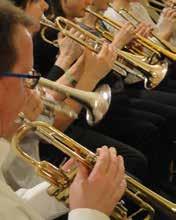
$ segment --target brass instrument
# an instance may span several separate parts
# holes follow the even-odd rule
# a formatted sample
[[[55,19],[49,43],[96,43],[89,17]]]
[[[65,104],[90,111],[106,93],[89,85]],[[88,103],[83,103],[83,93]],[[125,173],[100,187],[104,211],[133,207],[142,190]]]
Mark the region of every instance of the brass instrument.
[[[58,112],[64,113],[66,115],[73,119],[78,119],[78,114],[66,104],[64,102],[60,102],[46,98],[47,97],[41,95],[41,97],[40,95],[42,101],[44,105],[44,109],[42,113],[42,114],[47,116],[50,117],[55,117]]]
[[[151,3],[163,8],[165,7],[165,2],[156,0],[149,0],[149,3]]]
[[[116,30],[120,30],[123,26],[124,25],[120,22],[112,19],[106,16],[101,14],[94,11],[89,8],[87,8],[86,11],[96,17],[100,20],[109,25]],[[140,44],[141,45],[154,53],[159,57],[160,55],[159,51],[153,47],[153,43],[152,43],[147,39],[138,34],[136,34],[137,40],[136,38],[136,42]],[[98,25],[96,25],[97,32],[98,31],[99,31],[103,37],[110,41],[112,41],[114,37],[113,33],[109,32],[111,31],[106,30],[100,26]],[[109,4],[109,7],[112,7],[112,4]],[[138,49],[137,54],[140,54],[139,50]],[[130,48],[127,49],[130,50]],[[133,49],[134,51],[134,48]]]
[[[148,7],[153,8],[156,12],[160,14],[163,8],[166,6],[164,2],[156,0],[150,0],[146,2],[148,2],[147,6],[148,4]]]
[[[113,69],[114,70],[119,74],[126,77],[127,73],[128,73],[135,76],[144,81],[144,86],[146,89],[150,89],[155,87],[162,81],[166,74],[167,70],[168,67],[166,62],[164,62],[160,65],[151,65],[146,63],[133,54],[117,49],[117,54],[128,62],[129,62],[134,66],[140,70],[142,70],[140,72],[136,72],[136,71],[128,67],[122,63],[117,60],[114,64]],[[67,36],[83,46],[96,53],[99,51],[102,46],[103,42],[102,39],[87,31],[82,28],[81,27],[65,18],[61,17],[57,17],[53,23],[49,20],[44,16],[43,16],[41,21],[41,25],[42,24],[46,27],[52,28],[62,32],[65,36]],[[69,33],[69,28],[74,28],[84,35],[85,39],[83,40],[79,38],[77,38]],[[43,39],[45,40],[45,32],[44,30],[41,34]],[[54,43],[47,40],[47,42],[54,45]]]
[[[163,1],[159,0],[142,0],[144,6],[148,11],[148,12],[152,19],[153,21],[154,19],[155,23],[157,23],[160,15],[162,11],[165,7],[168,7],[174,9],[176,8],[176,5],[174,1],[172,0],[167,0]]]
[[[152,4],[147,0],[141,0],[142,5],[146,8],[150,16],[155,23],[157,23],[160,15],[160,8],[156,7],[158,6],[154,7],[156,6]]]
[[[150,0],[148,1],[151,6],[152,4],[151,8],[152,7],[159,13],[161,13],[162,9],[166,7],[175,8],[176,6],[176,2],[175,2],[172,0],[159,1],[157,0]]]
[[[64,94],[67,97],[69,97],[76,101],[84,107],[85,107],[87,111],[86,118],[89,125],[92,125],[99,122],[103,117],[108,110],[111,102],[111,90],[109,86],[107,85],[103,85],[98,88],[97,88],[95,92],[89,92],[80,90],[59,84],[55,82],[49,80],[42,77],[40,77],[35,85],[38,85],[43,88],[44,87],[54,91],[60,93]],[[58,106],[51,102],[51,104],[48,100],[44,99],[44,104],[53,110],[57,111]],[[26,79],[25,82],[27,87],[32,88],[34,83],[30,79]],[[71,111],[72,112],[70,112],[69,106],[67,110],[66,109],[67,115],[69,111],[71,115],[71,116],[76,117],[75,113]]]
[[[147,78],[146,82],[150,82],[150,86],[146,85],[145,80],[144,82],[144,87],[147,89],[155,88],[162,81],[166,75],[168,67],[168,64],[166,60],[162,60],[158,62],[154,65],[151,65],[151,62],[153,62],[154,58],[160,59],[161,55],[161,50],[164,49],[158,46],[155,46],[155,44],[149,40],[143,37],[138,34],[136,34],[137,37],[136,42],[146,48],[152,52],[152,56],[150,56],[146,57],[146,55],[140,51],[135,48],[129,49],[131,48],[127,48],[130,52],[134,53],[134,52],[138,54],[134,56],[133,54],[122,51],[118,52],[118,53],[121,57],[121,52],[126,54],[122,55],[125,59],[126,60],[130,62],[130,58],[134,59],[133,60],[132,64],[137,70],[141,71],[141,73],[137,72],[138,77],[141,74],[146,77],[148,77]],[[118,30],[123,27],[123,23],[114,20],[106,16],[101,14],[94,11],[87,7],[86,11],[96,17],[101,21],[105,22],[106,23],[116,30]],[[114,37],[114,35],[110,32],[101,27],[101,25],[96,25],[96,28],[99,33],[101,33],[102,37],[107,39],[108,41],[112,41]],[[145,71],[149,74],[143,75],[143,71]],[[126,67],[127,73],[129,69],[126,65]],[[176,53],[174,58],[176,59]],[[166,51],[164,50],[164,52],[168,52]],[[136,72],[135,69],[134,72]],[[110,6],[111,8],[111,3]]]
[[[89,150],[78,143],[53,127],[46,123],[38,121],[32,122],[26,120],[22,114],[21,117],[23,124],[18,130],[12,139],[12,144],[16,151],[18,155],[32,166],[33,166],[37,173],[53,185],[48,189],[48,193],[52,196],[55,196],[58,200],[67,201],[68,197],[68,189],[72,182],[76,174],[76,167],[65,173],[61,168],[58,168],[49,163],[45,161],[37,161],[25,152],[23,150],[20,145],[26,135],[31,131],[36,133],[39,137],[48,142],[63,152],[69,157],[74,158],[82,163],[91,170],[96,162],[96,155]],[[127,185],[128,185],[125,195],[127,198],[132,199],[133,203],[137,204],[140,207],[139,210],[127,217],[127,210],[124,205],[120,202],[116,207],[112,215],[113,219],[120,220],[124,219],[131,220],[135,216],[144,211],[145,211],[146,215],[145,220],[152,220],[156,211],[153,208],[149,203],[152,202],[160,206],[171,214],[176,216],[176,204],[169,201],[151,190],[144,186],[133,178],[126,174]],[[146,200],[149,202],[148,204]]]
[[[167,41],[163,39],[162,39],[154,32],[152,32],[152,36],[151,37],[157,41],[160,45],[159,45],[156,43],[152,42],[152,40],[148,40],[149,45],[155,49],[166,57],[174,61],[176,61],[176,48],[171,44]],[[120,9],[119,11],[115,11],[119,14],[126,20],[132,24],[132,25],[136,27],[140,22],[137,18],[125,9]]]

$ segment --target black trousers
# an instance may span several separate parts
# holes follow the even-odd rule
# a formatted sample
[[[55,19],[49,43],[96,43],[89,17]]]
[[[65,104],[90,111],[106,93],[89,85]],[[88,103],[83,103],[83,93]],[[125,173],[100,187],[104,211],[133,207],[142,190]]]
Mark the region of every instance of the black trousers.
[[[130,103],[125,105],[121,105],[117,102],[113,102],[110,110],[102,121],[92,129],[112,137],[121,141],[135,148],[143,153],[148,159],[150,171],[148,176],[150,180],[155,181],[159,181],[159,179],[168,177],[168,169],[170,158],[170,153],[167,153],[171,147],[170,139],[169,141],[165,136],[166,124],[166,119],[160,115],[147,111],[136,109],[131,107],[131,100],[129,99]]]
[[[176,138],[176,94],[160,91],[155,90],[153,91],[140,90],[138,89],[133,88],[128,90],[128,95],[133,98],[131,102],[132,106],[141,110],[144,110],[148,112],[151,112],[158,115],[162,117],[166,120],[165,123],[165,136],[169,138],[171,140],[175,140]]]
[[[166,85],[162,86],[160,86],[157,88],[155,89],[159,90],[171,93],[176,93],[176,79],[167,79],[167,81]]]
[[[164,117],[154,113],[138,109],[136,109],[131,105],[131,101],[125,93],[121,93],[112,96],[112,102],[109,111],[101,122],[92,128],[93,130],[103,134],[107,136],[113,137],[114,139],[119,140],[131,146],[140,151],[147,157],[149,164],[150,171],[148,175],[148,180],[157,181],[161,178],[166,178],[168,174],[169,157],[166,153],[165,150],[169,145],[162,134],[164,134],[165,126],[166,121]],[[82,118],[79,125],[86,129],[86,123],[82,123],[84,119]],[[163,161],[162,163],[158,163],[158,161]],[[160,154],[157,153],[160,152]]]

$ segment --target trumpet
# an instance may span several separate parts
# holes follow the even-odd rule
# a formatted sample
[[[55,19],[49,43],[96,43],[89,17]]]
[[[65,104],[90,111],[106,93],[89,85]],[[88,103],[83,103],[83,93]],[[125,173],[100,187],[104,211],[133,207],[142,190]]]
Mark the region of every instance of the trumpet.
[[[37,83],[30,79],[26,79],[25,82],[27,87],[30,88],[34,88],[34,86],[39,85],[39,87],[43,88],[47,88],[56,92],[64,94],[66,97],[70,97],[72,99],[76,101],[84,107],[85,107],[87,111],[86,114],[86,118],[89,125],[93,125],[97,123],[101,120],[108,110],[111,102],[111,91],[110,87],[106,84],[103,85],[98,88],[97,88],[95,92],[88,92],[65,86],[49,80],[42,77],[41,77],[37,79]],[[50,110],[57,111],[64,110],[69,115],[74,118],[76,118],[77,114],[67,106],[66,108],[64,105],[62,110],[62,106],[61,105],[61,110],[57,104],[44,98],[45,97],[40,97],[44,100],[44,105],[48,107]]]
[[[156,11],[159,15],[165,6],[166,6],[164,2],[155,0],[148,0],[150,1],[146,1],[146,4],[148,8],[151,8],[155,10],[153,11]]]
[[[162,9],[166,7],[175,8],[176,4],[173,0],[157,1],[159,0],[149,0],[149,4],[152,5],[154,6],[152,7],[154,7],[156,11],[160,13],[162,10]]]
[[[19,156],[28,163],[33,166],[37,173],[39,175],[48,181],[52,185],[48,188],[48,192],[50,196],[55,196],[59,201],[63,201],[67,202],[68,198],[68,190],[70,186],[73,181],[76,174],[76,167],[67,172],[63,171],[61,167],[58,168],[49,163],[45,161],[37,161],[25,152],[23,150],[20,145],[20,144],[28,133],[30,131],[35,132],[39,137],[48,142],[71,158],[74,158],[79,161],[91,170],[96,162],[97,156],[92,152],[86,148],[64,134],[55,128],[44,122],[38,121],[31,122],[28,120],[21,113],[20,117],[23,124],[18,130],[12,139],[12,145]],[[134,213],[128,215],[128,211],[122,202],[118,203],[113,212],[112,217],[117,220],[125,219],[130,220],[135,217],[140,213],[145,212],[146,216],[142,219],[152,220],[155,214],[155,210],[150,204],[151,201],[156,205],[158,205],[171,214],[175,216],[176,214],[176,204],[164,198],[153,191],[149,189],[137,181],[133,178],[126,174],[127,186],[128,186],[126,191],[125,196],[133,201],[140,208]]]
[[[174,9],[176,8],[176,5],[174,1],[172,0],[167,1],[155,0],[142,0],[144,7],[148,10],[150,17],[151,15],[152,20],[154,20],[157,24],[160,15],[162,11],[165,7],[168,7]]]
[[[141,0],[141,2],[143,5],[147,10],[150,16],[155,23],[157,23],[159,18],[160,12],[161,14],[161,10],[158,6],[154,7],[156,6],[154,5],[147,0]]]
[[[146,89],[150,89],[156,87],[164,78],[167,72],[168,65],[165,61],[160,65],[150,65],[146,63],[133,54],[117,49],[117,54],[125,60],[137,68],[141,72],[136,72],[136,71],[128,67],[122,63],[117,60],[115,62],[113,68],[117,73],[123,76],[127,76],[128,73],[144,81],[144,86]],[[98,53],[98,52],[102,46],[103,42],[102,39],[87,31],[82,28],[81,27],[65,18],[61,17],[57,17],[53,23],[49,20],[44,16],[43,15],[41,22],[45,27],[48,27],[60,31],[66,36],[67,36],[83,46],[96,53]],[[73,28],[77,30],[85,36],[85,40],[80,39],[75,37],[75,36],[70,34],[69,29]],[[44,30],[41,32],[42,37],[46,42],[45,31],[46,29],[42,29]],[[56,43],[47,39],[47,42],[53,45]]]
[[[165,6],[165,2],[163,1],[153,0],[149,0],[150,5],[151,4],[154,4],[158,6],[159,7],[160,7],[164,8]]]
[[[176,48],[171,44],[165,40],[160,38],[156,33],[152,32],[152,38],[153,38],[161,45],[159,45],[155,43],[150,40],[143,38],[143,42],[145,39],[145,43],[146,42],[157,51],[162,54],[166,57],[170,59],[171,60],[176,61]],[[125,9],[120,9],[119,11],[115,11],[119,14],[126,20],[132,24],[135,28],[139,23],[140,21],[133,15],[128,11]]]
[[[57,102],[59,101],[52,100],[41,95],[41,97],[40,95],[42,101],[44,105],[44,109],[42,113],[44,115],[48,116],[49,118],[54,116],[55,117],[58,112],[61,112],[73,119],[78,119],[78,113],[77,113],[71,108],[66,104],[62,102]]]
[[[120,30],[123,26],[122,22],[116,21],[106,16],[101,14],[94,11],[89,8],[87,8],[86,11],[90,14],[91,14],[96,17],[100,20],[109,25],[116,30]],[[147,39],[138,34],[136,34],[137,38],[136,41],[141,45],[154,53],[159,57],[160,57],[160,53],[154,48],[153,47],[153,42],[151,45],[151,42]],[[114,37],[114,35],[109,31],[97,24],[96,27],[97,31],[101,33],[101,35],[109,41],[112,41]],[[126,48],[131,52],[135,52],[133,51],[137,49],[135,48],[133,46],[132,51],[130,48]],[[142,52],[138,50],[137,50],[137,54],[141,54]],[[112,4],[108,4],[110,5],[108,6],[112,8]]]

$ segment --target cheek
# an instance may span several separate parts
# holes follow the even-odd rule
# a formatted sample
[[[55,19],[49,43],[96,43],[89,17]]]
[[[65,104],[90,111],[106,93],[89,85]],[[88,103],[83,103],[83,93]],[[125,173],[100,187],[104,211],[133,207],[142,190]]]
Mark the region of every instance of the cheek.
[[[29,68],[28,72],[29,70],[30,72],[33,67],[33,58],[34,60],[33,56],[34,58],[33,53],[33,41],[31,36],[29,36],[29,41],[27,47],[28,45],[28,51],[25,52],[27,52],[26,57],[27,59],[25,60],[28,60],[30,70]]]
[[[29,59],[29,61],[30,71],[33,67],[34,62],[33,55],[33,49],[30,50]]]
[[[26,13],[33,18],[36,23],[37,24],[41,23],[40,22],[41,17],[43,13],[40,7],[40,6],[35,4],[35,5],[32,6],[26,9]]]

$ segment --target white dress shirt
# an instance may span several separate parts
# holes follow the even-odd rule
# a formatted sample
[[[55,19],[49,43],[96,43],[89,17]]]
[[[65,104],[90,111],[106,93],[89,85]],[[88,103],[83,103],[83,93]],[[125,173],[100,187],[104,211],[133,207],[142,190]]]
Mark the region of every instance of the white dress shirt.
[[[7,184],[4,177],[2,168],[4,162],[8,160],[8,156],[11,149],[9,142],[2,138],[0,138],[0,219],[7,220],[51,220],[64,214],[69,211],[62,202],[58,202],[55,198],[48,195],[46,191],[49,185],[47,182],[43,182],[30,189],[19,189],[15,194],[12,190]],[[109,217],[98,211],[90,209],[75,209],[77,210],[72,210],[69,214],[68,220],[109,220]],[[25,169],[23,173],[27,171]]]

